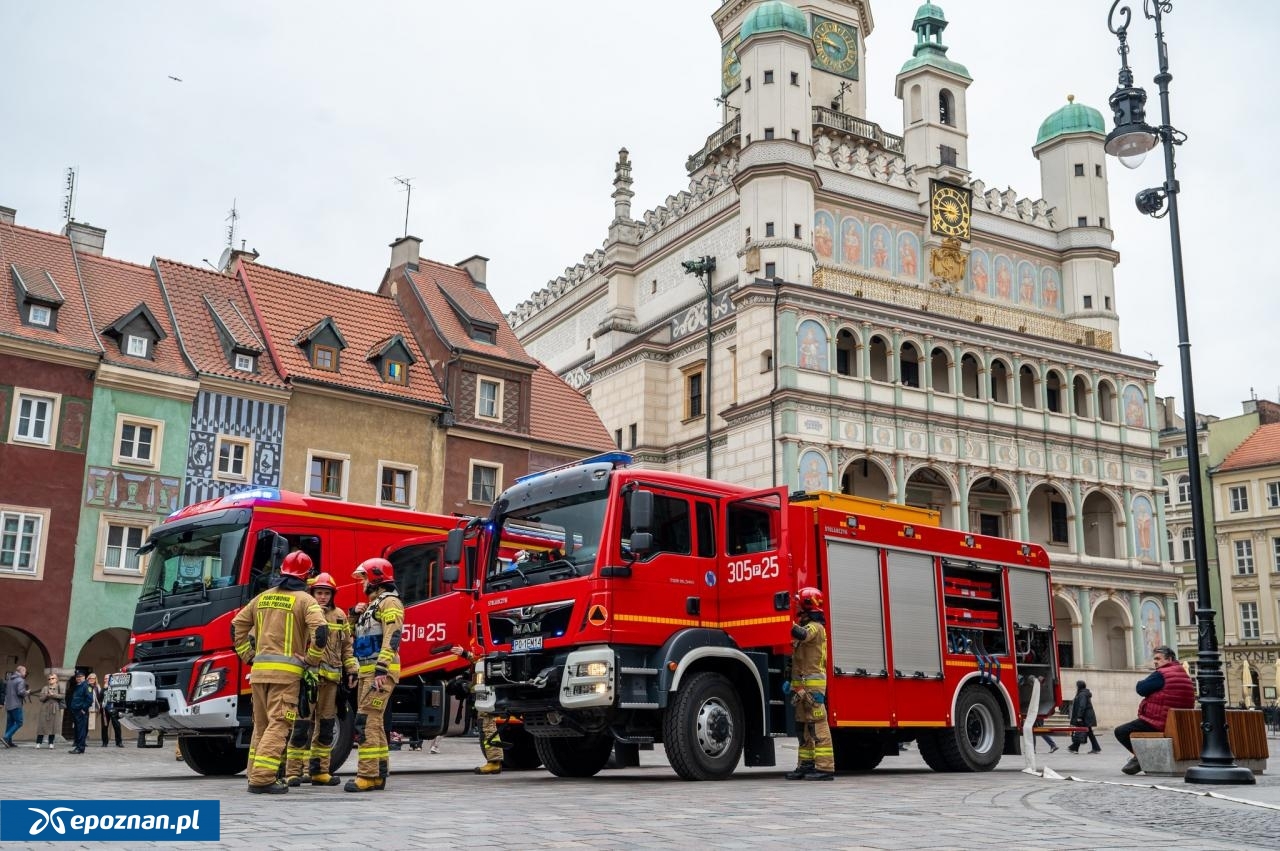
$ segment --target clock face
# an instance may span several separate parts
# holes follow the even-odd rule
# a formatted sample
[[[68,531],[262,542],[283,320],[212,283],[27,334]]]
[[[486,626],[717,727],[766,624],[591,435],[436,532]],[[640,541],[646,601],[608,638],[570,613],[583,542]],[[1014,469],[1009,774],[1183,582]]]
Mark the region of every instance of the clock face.
[[[857,31],[853,28],[837,21],[822,18],[815,15],[813,20],[812,37],[815,49],[814,67],[852,79],[858,79],[858,50]]]
[[[742,37],[738,34],[733,36],[731,40],[725,43],[722,48],[722,94],[726,94],[739,85],[741,74],[741,66],[736,50]]]
[[[962,240],[970,240],[971,190],[943,183],[933,182],[931,196],[931,231],[936,234],[955,237]]]

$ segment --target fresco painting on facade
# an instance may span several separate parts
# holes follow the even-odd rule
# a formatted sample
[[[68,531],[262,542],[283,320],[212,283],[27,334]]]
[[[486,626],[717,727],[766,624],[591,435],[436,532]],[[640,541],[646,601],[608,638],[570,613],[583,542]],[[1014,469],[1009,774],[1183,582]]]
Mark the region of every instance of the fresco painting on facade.
[[[1150,660],[1156,649],[1166,643],[1163,628],[1164,616],[1160,605],[1156,600],[1146,599],[1140,607],[1141,626],[1143,645],[1145,649],[1145,660]]]
[[[1041,276],[1042,280],[1041,289],[1042,294],[1041,305],[1045,310],[1053,312],[1061,312],[1061,306],[1059,301],[1060,287],[1058,275],[1052,268],[1043,268]]]
[[[888,228],[881,224],[875,224],[870,228],[871,256],[871,266],[880,271],[888,272],[892,267],[890,254],[893,246],[893,242]]]
[[[1035,267],[1029,262],[1024,260],[1018,264],[1018,278],[1019,282],[1017,302],[1023,306],[1033,308],[1038,307],[1037,290],[1037,277]]]
[[[862,440],[862,429],[858,423],[845,420],[842,422],[840,432],[844,440],[848,442],[856,443]]]
[[[806,491],[830,490],[829,479],[829,470],[825,454],[815,450],[807,450],[800,455],[800,480],[801,488]]]
[[[989,295],[988,285],[990,276],[989,259],[987,253],[980,249],[974,249],[970,256],[970,282],[972,292],[982,295]]]
[[[828,349],[826,332],[822,325],[814,320],[806,320],[800,323],[797,333],[798,347],[798,364],[800,368],[828,371]]]
[[[912,232],[899,232],[897,244],[898,266],[898,274],[918,280],[919,276],[919,260],[920,251],[919,238]]]
[[[1009,258],[1003,255],[995,255],[995,296],[1003,300],[1010,300],[1013,292],[1013,265]]]
[[[180,501],[180,479],[172,477],[128,472],[109,468],[90,466],[86,470],[85,504],[101,508],[138,510],[154,514],[168,514],[178,509]]]
[[[1134,521],[1135,554],[1139,559],[1147,561],[1159,561],[1159,555],[1157,549],[1157,537],[1155,533],[1155,515],[1151,501],[1146,495],[1138,495],[1133,498],[1132,505],[1132,510]]]
[[[82,452],[86,449],[87,433],[87,424],[92,400],[73,398],[64,396],[61,403],[62,407],[62,420],[59,433],[59,449]]]
[[[1146,414],[1146,401],[1144,393],[1137,385],[1130,384],[1125,387],[1122,395],[1125,423],[1128,427],[1139,428],[1146,428],[1147,419]]]
[[[841,222],[841,263],[846,266],[852,266],[859,267],[864,265],[863,254],[863,224],[855,217],[845,217]]]
[[[813,239],[815,251],[820,261],[833,262],[834,258],[833,250],[834,246],[835,222],[834,218],[830,212],[820,209],[815,212]]]

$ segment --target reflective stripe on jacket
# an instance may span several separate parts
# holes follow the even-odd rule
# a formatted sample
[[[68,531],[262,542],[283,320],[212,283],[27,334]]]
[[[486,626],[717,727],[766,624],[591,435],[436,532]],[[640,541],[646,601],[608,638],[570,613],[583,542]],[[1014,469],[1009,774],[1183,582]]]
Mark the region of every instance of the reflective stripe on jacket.
[[[278,585],[258,595],[236,615],[232,622],[233,644],[242,661],[252,665],[252,681],[260,683],[288,683],[301,677],[305,666],[318,666],[325,652],[314,644],[316,630],[327,623],[322,610],[310,594],[302,590],[286,590]]]
[[[827,634],[824,625],[815,621],[810,621],[802,626],[806,634],[805,639],[794,639],[793,650],[791,684],[791,688],[826,689]]]
[[[362,676],[376,673],[378,667],[398,678],[400,667],[398,648],[404,617],[404,608],[397,592],[383,589],[369,603],[366,609],[360,615],[356,625],[354,645],[359,672]]]

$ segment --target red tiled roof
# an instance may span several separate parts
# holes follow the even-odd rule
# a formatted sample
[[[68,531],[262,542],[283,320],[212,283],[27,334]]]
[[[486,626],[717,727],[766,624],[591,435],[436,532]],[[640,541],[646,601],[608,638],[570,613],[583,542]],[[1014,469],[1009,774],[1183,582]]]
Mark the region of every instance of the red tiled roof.
[[[78,253],[77,257],[94,321],[99,333],[142,305],[146,306],[166,337],[156,343],[149,358],[124,355],[112,339],[102,340],[105,361],[118,366],[194,379],[194,373],[184,359],[154,269],[100,256]]]
[[[156,257],[154,264],[177,321],[182,347],[198,372],[282,389],[285,385],[273,366],[242,283],[236,277]],[[237,345],[262,352],[256,359],[256,373],[235,370],[228,361],[216,327],[220,321]]]
[[[424,259],[416,272],[406,268],[406,273],[419,293],[445,344],[454,349],[493,356],[528,365],[536,363],[519,342],[487,288],[476,285],[465,269]],[[490,344],[473,340],[450,303],[450,299],[469,316],[495,325],[495,344]]]
[[[540,363],[532,378],[531,437],[536,439],[566,446],[586,449],[595,452],[604,452],[616,448],[608,432],[586,398]]]
[[[0,335],[39,342],[67,349],[99,354],[103,350],[90,322],[70,243],[67,237],[0,222]],[[22,324],[20,320],[12,278],[13,266],[17,266],[29,287],[44,286],[30,282],[46,273],[55,284],[64,301],[56,312],[56,330]]]
[[[1216,468],[1221,472],[1280,464],[1280,423],[1260,426]]]
[[[251,262],[238,265],[262,323],[268,344],[277,358],[282,376],[291,381],[298,380],[414,402],[445,406],[444,395],[428,368],[402,314],[392,299],[368,291],[349,288]],[[339,358],[340,372],[315,369],[294,340],[326,317],[330,317],[348,345]],[[376,365],[363,356],[379,342],[398,332],[418,364],[408,368],[409,384],[405,386],[383,382]]]

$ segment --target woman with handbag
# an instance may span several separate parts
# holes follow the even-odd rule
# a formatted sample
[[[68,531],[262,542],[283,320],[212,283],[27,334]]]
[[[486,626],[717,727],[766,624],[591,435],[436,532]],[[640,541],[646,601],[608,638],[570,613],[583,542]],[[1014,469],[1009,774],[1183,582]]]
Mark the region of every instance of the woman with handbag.
[[[57,674],[49,674],[47,684],[40,692],[37,697],[41,704],[38,716],[36,748],[43,748],[43,740],[47,734],[49,740],[48,745],[49,749],[53,749],[57,733],[62,730],[62,713],[64,702],[64,694]]]
[[[1073,726],[1088,728],[1086,732],[1076,732],[1072,734],[1072,742],[1068,749],[1073,753],[1078,753],[1081,746],[1087,741],[1091,744],[1090,754],[1100,753],[1101,749],[1093,730],[1097,725],[1097,720],[1091,697],[1091,692],[1087,687],[1085,681],[1081,680],[1076,682],[1077,692],[1071,704],[1071,722]]]

